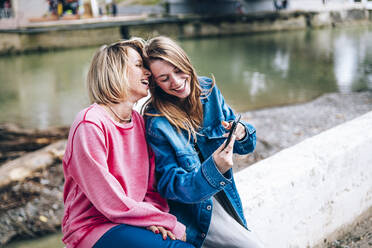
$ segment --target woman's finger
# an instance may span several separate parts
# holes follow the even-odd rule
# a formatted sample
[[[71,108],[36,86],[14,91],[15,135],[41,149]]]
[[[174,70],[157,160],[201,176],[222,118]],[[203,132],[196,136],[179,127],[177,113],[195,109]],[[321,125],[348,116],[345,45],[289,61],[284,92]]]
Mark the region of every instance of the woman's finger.
[[[167,236],[167,230],[164,228],[159,226],[158,228],[161,234],[162,234],[163,240],[166,240]]]
[[[158,228],[156,226],[152,225],[153,226],[146,227],[146,229],[152,231],[153,233],[158,234],[159,232]]]
[[[176,236],[170,231],[167,231],[168,236],[173,240],[176,240]]]
[[[223,150],[224,150],[225,143],[228,141],[226,140],[220,145],[221,146],[217,148],[215,152],[218,153],[219,153]]]
[[[232,124],[232,122],[222,121],[221,122],[221,123],[225,129],[229,130],[231,128]]]
[[[229,153],[233,151],[233,149],[234,143],[236,139],[236,135],[234,134],[232,134],[231,140],[229,144],[227,146],[223,151],[227,153]]]

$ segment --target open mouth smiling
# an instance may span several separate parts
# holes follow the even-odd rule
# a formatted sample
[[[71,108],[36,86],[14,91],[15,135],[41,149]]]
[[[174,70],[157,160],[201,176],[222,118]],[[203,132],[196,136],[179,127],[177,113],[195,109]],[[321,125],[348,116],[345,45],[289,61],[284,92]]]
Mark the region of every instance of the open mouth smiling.
[[[141,83],[147,86],[149,85],[149,81],[144,79],[142,81],[141,79]]]

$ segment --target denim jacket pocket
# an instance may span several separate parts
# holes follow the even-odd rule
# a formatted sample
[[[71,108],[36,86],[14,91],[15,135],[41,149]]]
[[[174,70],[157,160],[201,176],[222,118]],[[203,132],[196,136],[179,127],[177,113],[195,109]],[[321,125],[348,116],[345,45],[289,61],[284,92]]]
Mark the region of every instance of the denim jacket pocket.
[[[196,152],[182,151],[181,152],[177,152],[176,154],[178,162],[179,165],[184,169],[189,172],[191,171],[199,165],[200,167],[200,164],[198,156]]]

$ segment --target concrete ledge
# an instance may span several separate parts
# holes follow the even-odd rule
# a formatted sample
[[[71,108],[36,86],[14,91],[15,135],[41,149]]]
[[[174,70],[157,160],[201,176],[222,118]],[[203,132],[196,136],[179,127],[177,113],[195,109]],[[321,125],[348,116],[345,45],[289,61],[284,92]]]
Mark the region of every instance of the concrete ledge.
[[[372,131],[372,112],[369,113],[310,138],[290,148],[284,150],[237,173],[236,178],[238,189],[241,195],[248,226],[256,232],[267,247],[311,247],[319,245],[332,234],[333,236],[352,223],[361,215],[371,208],[372,204]]]

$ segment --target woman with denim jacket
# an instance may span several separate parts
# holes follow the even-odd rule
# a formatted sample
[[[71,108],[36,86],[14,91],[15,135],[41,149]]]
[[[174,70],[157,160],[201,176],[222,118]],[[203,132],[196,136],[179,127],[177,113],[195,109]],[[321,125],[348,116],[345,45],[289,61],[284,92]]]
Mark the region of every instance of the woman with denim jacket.
[[[151,97],[144,106],[147,139],[155,153],[156,171],[158,182],[158,190],[162,196],[166,198],[170,207],[170,212],[175,215],[186,227],[187,241],[198,247],[209,248],[223,247],[250,248],[264,247],[254,233],[248,229],[244,215],[241,201],[235,185],[232,171],[233,161],[232,157],[233,153],[246,154],[254,150],[256,141],[255,130],[252,126],[244,122],[239,122],[231,141],[225,149],[226,133],[235,117],[231,108],[226,104],[222,95],[212,79],[205,77],[198,77],[188,57],[182,48],[168,37],[157,37],[148,41],[145,48],[146,54],[145,61],[151,70],[150,87]]]

